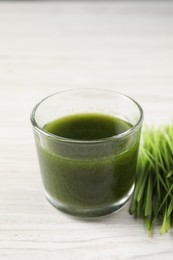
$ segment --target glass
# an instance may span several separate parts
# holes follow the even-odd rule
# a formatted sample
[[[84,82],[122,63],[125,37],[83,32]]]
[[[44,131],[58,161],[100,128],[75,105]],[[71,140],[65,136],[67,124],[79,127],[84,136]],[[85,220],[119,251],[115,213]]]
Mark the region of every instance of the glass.
[[[138,151],[140,139],[140,135],[143,119],[143,111],[139,104],[129,97],[119,93],[112,91],[97,89],[75,89],[54,94],[44,99],[36,105],[32,112],[31,117],[38,156],[43,183],[45,196],[51,204],[60,210],[69,214],[82,217],[95,217],[105,215],[118,210],[125,205],[133,191]],[[100,139],[90,140],[76,140],[55,135],[46,131],[43,127],[54,120],[69,115],[78,114],[80,113],[94,113],[114,116],[124,120],[132,125],[129,129],[117,135]]]

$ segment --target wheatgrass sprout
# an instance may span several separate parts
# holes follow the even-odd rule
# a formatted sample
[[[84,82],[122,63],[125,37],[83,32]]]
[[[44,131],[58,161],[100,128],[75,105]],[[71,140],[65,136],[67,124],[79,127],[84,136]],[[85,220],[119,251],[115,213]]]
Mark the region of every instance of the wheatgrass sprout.
[[[152,233],[153,227],[156,221],[161,224],[160,234],[167,232],[173,224],[173,124],[171,124],[166,126],[145,128],[142,134],[142,141],[139,153],[134,193],[133,194],[130,209],[130,214],[132,214],[136,217],[139,217],[144,219],[146,227],[148,231],[149,237]]]

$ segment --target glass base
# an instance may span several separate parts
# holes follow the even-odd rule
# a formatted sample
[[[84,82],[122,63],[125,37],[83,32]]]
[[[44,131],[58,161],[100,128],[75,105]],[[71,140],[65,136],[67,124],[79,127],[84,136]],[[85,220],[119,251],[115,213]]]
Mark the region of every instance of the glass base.
[[[122,199],[115,203],[105,207],[97,208],[85,209],[68,206],[65,205],[54,199],[48,192],[44,190],[44,193],[47,199],[54,207],[63,212],[73,216],[84,218],[88,218],[99,217],[110,214],[114,212],[118,211],[123,207],[124,207],[130,198],[132,194],[134,189],[134,185],[133,185],[128,193]]]

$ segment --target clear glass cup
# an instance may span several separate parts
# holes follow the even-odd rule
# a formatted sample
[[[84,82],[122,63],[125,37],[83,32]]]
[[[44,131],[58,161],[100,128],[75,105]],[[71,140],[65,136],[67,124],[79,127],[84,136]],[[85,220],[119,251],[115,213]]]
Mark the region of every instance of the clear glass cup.
[[[141,129],[143,120],[143,111],[139,104],[129,97],[125,95],[112,91],[97,89],[75,89],[57,93],[47,97],[35,106],[32,112],[31,117],[38,156],[43,183],[45,196],[51,204],[60,210],[75,216],[86,217],[95,217],[105,215],[116,211],[125,205],[133,191]],[[131,126],[128,130],[120,134],[101,139],[89,140],[79,140],[62,137],[47,132],[44,128],[46,124],[56,119],[69,115],[80,113],[96,113],[115,116],[128,122]]]

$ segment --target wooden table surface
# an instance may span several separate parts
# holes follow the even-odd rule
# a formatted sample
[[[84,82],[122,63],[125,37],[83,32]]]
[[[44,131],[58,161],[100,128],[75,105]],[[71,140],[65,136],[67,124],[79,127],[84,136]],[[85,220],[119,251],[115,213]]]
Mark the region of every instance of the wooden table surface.
[[[173,229],[167,234],[160,236],[158,226],[154,230],[152,238],[148,238],[142,221],[133,219],[128,213],[128,206],[118,213],[106,217],[88,221],[71,217],[58,211],[49,204],[44,197],[42,190],[42,185],[29,117],[33,106],[44,97],[54,92],[66,89],[83,87],[111,89],[119,91],[129,95],[138,101],[142,106],[145,112],[145,123],[151,123],[160,124],[168,122],[173,116],[173,2],[139,1],[130,2],[126,1],[86,1],[82,2],[62,1],[46,1],[16,2],[0,1],[0,114],[1,118],[0,131],[0,260],[34,260],[47,259],[78,260],[153,259],[173,259]]]

